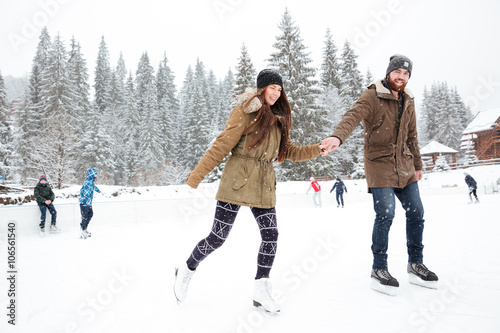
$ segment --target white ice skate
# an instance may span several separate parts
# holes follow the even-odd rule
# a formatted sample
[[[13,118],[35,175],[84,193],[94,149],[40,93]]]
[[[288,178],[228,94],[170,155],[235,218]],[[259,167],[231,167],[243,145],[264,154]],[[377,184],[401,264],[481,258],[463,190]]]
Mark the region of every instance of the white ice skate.
[[[80,237],[82,239],[86,239],[90,237],[91,237],[91,233],[86,230],[82,230]]]
[[[55,224],[51,224],[50,229],[49,228],[50,233],[60,233],[61,231]]]
[[[371,289],[376,291],[382,293],[392,296],[396,296],[398,291],[399,283],[395,278],[391,276],[387,269],[384,270],[380,269],[372,269],[371,276],[372,281],[371,284]]]
[[[187,292],[189,285],[191,279],[195,271],[193,271],[188,268],[186,263],[183,264],[175,269],[175,277],[174,290],[174,294],[177,300],[178,305],[185,300],[187,296]]]
[[[255,280],[254,285],[253,305],[258,308],[261,307],[267,312],[271,313],[276,314],[280,312],[280,307],[272,297],[272,287],[270,282],[268,278],[263,278]]]
[[[42,238],[46,236],[45,230],[44,227],[41,227],[40,230],[40,235]]]
[[[421,264],[412,263],[408,263],[407,270],[409,277],[409,282],[412,284],[432,289],[438,289],[438,279],[437,275],[428,269],[425,265]]]

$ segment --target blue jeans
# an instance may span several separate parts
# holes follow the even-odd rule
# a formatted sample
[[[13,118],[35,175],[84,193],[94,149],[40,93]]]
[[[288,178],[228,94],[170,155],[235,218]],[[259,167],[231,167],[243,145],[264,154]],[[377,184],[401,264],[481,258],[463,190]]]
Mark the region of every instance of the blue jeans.
[[[53,204],[52,203],[48,205],[44,204],[40,204],[38,205],[41,212],[41,221],[39,225],[42,228],[44,228],[45,224],[46,216],[46,210],[48,209],[51,215],[51,224],[56,224],[57,213]]]
[[[412,263],[423,263],[423,247],[422,240],[424,225],[424,221],[423,217],[424,211],[419,192],[418,183],[414,182],[402,189],[396,188],[371,188],[376,216],[373,229],[372,240],[372,250],[374,258],[373,265],[373,269],[387,269],[387,255],[389,231],[395,214],[395,196],[397,197],[406,213],[406,227],[407,249],[409,258],[408,261]]]
[[[338,204],[339,207],[340,205],[341,203],[343,207],[344,206],[343,193],[344,192],[336,192],[336,200]]]
[[[80,204],[81,216],[81,228],[82,230],[86,230],[90,221],[93,216],[93,210],[91,206]]]

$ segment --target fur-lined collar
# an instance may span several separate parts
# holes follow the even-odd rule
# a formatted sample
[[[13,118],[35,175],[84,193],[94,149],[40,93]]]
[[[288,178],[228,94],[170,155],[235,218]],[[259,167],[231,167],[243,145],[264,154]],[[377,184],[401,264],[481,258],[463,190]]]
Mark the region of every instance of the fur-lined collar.
[[[383,79],[380,79],[371,84],[368,88],[375,88],[377,95],[377,97],[389,99],[395,99],[395,98],[391,91],[383,85],[382,80]],[[408,88],[404,88],[404,92],[409,98],[413,99],[414,97],[413,93]]]
[[[247,103],[249,99],[257,93],[257,89],[255,88],[247,88],[244,93],[238,96],[237,99],[237,105],[242,107]],[[243,111],[246,113],[252,113],[257,111],[262,107],[262,103],[260,102],[259,98],[253,98],[251,101]]]

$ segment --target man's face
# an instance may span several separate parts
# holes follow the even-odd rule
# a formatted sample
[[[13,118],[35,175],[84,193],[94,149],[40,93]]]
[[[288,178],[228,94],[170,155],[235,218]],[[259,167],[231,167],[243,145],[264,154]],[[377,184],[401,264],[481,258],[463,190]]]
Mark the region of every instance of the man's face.
[[[43,180],[40,180],[40,182],[43,186],[44,185],[47,183],[45,179],[41,179]]]
[[[388,78],[388,83],[391,89],[400,92],[404,90],[409,79],[410,75],[409,71],[405,69],[401,68],[399,68],[389,73]]]

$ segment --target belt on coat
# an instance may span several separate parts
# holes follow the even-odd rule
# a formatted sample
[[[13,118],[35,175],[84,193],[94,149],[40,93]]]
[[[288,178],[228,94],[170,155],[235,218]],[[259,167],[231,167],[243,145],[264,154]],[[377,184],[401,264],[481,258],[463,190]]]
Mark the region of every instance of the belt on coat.
[[[267,159],[264,159],[253,156],[243,155],[236,153],[232,153],[232,156],[236,156],[235,157],[249,160],[253,160],[262,164],[263,165],[263,169],[264,171],[268,169],[269,165],[273,164],[272,163],[272,161]]]

